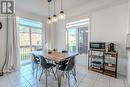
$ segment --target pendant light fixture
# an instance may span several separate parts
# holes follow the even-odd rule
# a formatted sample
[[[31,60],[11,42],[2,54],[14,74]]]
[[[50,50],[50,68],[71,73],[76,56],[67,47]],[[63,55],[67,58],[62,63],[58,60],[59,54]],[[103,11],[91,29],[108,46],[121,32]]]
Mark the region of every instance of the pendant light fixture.
[[[61,20],[65,19],[65,15],[63,9],[63,0],[61,0],[61,10],[57,18],[56,11],[56,1],[54,0],[46,0],[48,1],[48,15],[49,15],[47,20],[47,24],[55,23],[59,20],[57,19]],[[54,14],[51,18],[50,11],[51,13],[51,2],[53,1],[54,3]]]
[[[65,15],[63,9],[63,0],[61,0],[61,10],[59,16],[57,17],[61,20],[65,19]]]
[[[54,1],[54,14],[52,18],[52,22],[56,23],[58,20],[57,16],[56,15],[56,10],[55,5],[56,7],[55,0]]]
[[[48,12],[49,18],[48,16],[47,24],[51,24],[52,22],[52,20],[50,16],[50,4],[51,0],[48,0]]]

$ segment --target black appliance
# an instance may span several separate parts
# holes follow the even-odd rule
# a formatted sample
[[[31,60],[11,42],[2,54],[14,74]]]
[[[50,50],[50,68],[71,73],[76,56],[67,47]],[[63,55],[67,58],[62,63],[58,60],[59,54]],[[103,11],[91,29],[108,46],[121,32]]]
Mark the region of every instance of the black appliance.
[[[105,42],[90,42],[90,49],[105,49]]]
[[[108,52],[115,52],[115,44],[114,43],[110,43],[108,46]]]

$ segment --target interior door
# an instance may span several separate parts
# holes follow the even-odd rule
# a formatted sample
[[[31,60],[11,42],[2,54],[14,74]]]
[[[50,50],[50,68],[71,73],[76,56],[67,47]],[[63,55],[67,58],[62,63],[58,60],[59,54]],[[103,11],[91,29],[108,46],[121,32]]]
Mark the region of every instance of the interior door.
[[[79,36],[78,45],[78,50],[80,54],[84,53],[87,54],[88,48],[88,27],[82,27],[78,29],[79,31],[79,32],[78,36],[79,34],[78,38]]]

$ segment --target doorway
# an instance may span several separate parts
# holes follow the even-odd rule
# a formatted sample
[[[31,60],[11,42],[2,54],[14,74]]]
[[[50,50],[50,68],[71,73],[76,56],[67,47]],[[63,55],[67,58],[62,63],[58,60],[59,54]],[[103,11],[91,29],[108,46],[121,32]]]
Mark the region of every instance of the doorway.
[[[81,55],[78,55],[76,59],[76,63],[82,65],[87,66],[88,61],[88,57],[87,56],[89,48],[88,48],[89,46],[90,34],[89,30],[90,32],[89,25],[89,19],[87,18],[88,19],[84,19],[68,23],[67,24],[67,32],[66,37],[67,35],[66,39],[67,37],[66,42],[68,51],[73,52],[77,52]]]
[[[79,30],[78,35],[79,35],[78,38],[78,52],[81,54],[86,53],[87,55],[88,51],[88,27],[81,27],[77,30]]]
[[[78,28],[68,28],[67,31],[67,36],[68,40],[67,43],[68,41],[68,46],[67,47],[69,52],[79,52],[81,54],[85,53],[86,54],[87,54],[88,48],[88,27],[80,27]]]
[[[70,53],[71,52],[76,52],[77,50],[77,41],[78,43],[77,38],[77,29],[75,28],[70,28],[69,30],[68,28],[67,38],[68,36],[68,40],[67,43],[68,41],[68,46],[67,47]]]
[[[43,35],[42,30],[42,23],[40,22],[30,20],[22,18],[17,18],[17,25],[19,40],[19,47],[20,59],[21,65],[25,65],[26,64],[31,63],[31,52],[33,51],[37,51],[35,50],[41,49],[43,48],[42,41],[42,33]]]

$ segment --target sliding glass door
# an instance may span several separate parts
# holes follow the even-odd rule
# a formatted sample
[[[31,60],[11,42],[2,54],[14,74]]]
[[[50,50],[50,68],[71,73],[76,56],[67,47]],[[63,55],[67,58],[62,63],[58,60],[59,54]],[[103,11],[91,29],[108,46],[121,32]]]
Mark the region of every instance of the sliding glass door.
[[[31,28],[31,34],[30,32],[31,42],[30,40],[31,44],[31,50],[33,51],[38,49],[42,49],[42,30],[37,28]]]
[[[19,26],[21,25],[18,26],[19,30],[19,38],[20,48],[19,52],[20,50],[20,56],[21,60],[25,62],[25,61],[29,61],[29,56],[31,55],[29,55],[31,51],[31,47],[30,38],[30,28],[25,26]]]
[[[19,34],[19,46],[20,50],[19,48],[20,54],[21,62],[22,66],[24,64],[30,63],[31,62],[31,58],[30,56],[31,52],[39,49],[42,49],[43,45],[42,44],[42,26],[40,22],[36,22],[31,20],[20,18],[21,19],[17,19],[18,26],[17,27]]]
[[[77,29],[75,28],[72,28],[68,29],[68,50],[71,52],[76,52],[77,50]]]
[[[67,31],[67,37],[68,51],[73,52],[79,52],[80,54],[85,53],[87,54],[88,48],[88,27],[80,27],[76,28],[68,28]]]
[[[79,40],[78,47],[78,51],[80,54],[85,53],[87,53],[88,49],[88,27],[82,27],[78,29],[79,31],[79,35],[78,33],[79,37],[78,40],[79,38],[78,42]]]

